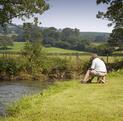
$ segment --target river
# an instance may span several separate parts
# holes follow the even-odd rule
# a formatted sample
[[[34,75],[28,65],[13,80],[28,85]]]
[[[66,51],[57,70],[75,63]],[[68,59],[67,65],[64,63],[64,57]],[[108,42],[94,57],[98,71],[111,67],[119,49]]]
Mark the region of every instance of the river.
[[[45,83],[38,81],[30,81],[25,80],[21,81],[0,81],[0,115],[4,115],[6,114],[6,110],[7,106],[8,105],[18,100],[23,96],[27,95],[31,95],[41,92],[45,89],[46,89],[48,84],[46,83]]]

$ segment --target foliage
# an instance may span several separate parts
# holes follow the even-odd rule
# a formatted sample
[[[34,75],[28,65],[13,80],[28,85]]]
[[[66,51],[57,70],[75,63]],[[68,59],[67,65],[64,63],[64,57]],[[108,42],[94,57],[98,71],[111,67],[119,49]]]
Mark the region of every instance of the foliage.
[[[123,49],[123,28],[117,28],[113,30],[110,36],[110,37],[109,41],[108,41],[111,46],[116,47],[120,47],[118,48]]]
[[[123,13],[122,15],[123,11],[123,0],[97,0],[97,4],[103,3],[108,4],[109,4],[109,5],[106,12],[105,13],[103,12],[99,12],[98,16],[96,17],[103,18],[101,17],[106,18],[108,18],[109,21],[112,21],[113,24],[115,24],[115,28],[118,28],[116,27],[121,28],[122,28],[123,22],[122,17],[123,19]]]
[[[57,79],[72,78],[74,72],[77,72],[78,74],[83,71],[82,70],[84,67],[85,69],[87,64],[83,65],[83,61],[72,62],[71,60],[63,59],[65,58],[54,57],[50,57],[46,56],[46,54],[42,49],[42,47],[40,43],[38,42],[30,43],[32,42],[27,42],[24,48],[23,54],[24,53],[27,60],[28,60],[27,67],[28,72],[30,72],[35,76],[37,74],[43,74],[48,76],[50,80],[51,79]]]
[[[43,31],[43,42],[44,46],[49,46],[47,47],[51,46],[54,47],[58,47],[66,49],[81,50],[85,50],[85,48],[89,45],[89,41],[87,40],[83,40],[80,34],[80,31],[77,29],[66,28],[62,30],[57,30],[56,28],[52,27],[48,28],[46,28],[45,30],[45,28],[41,31]]]
[[[35,23],[25,23],[23,27],[21,26],[17,26],[19,27],[13,25],[13,26],[8,25],[8,28],[12,28],[10,29],[9,30],[11,35],[13,31],[14,32],[17,34],[16,41],[19,42],[24,42],[28,40],[32,42],[38,39],[38,40],[43,42],[41,43],[46,47],[54,47],[67,49],[78,50],[84,51],[89,49],[90,48],[91,48],[90,44],[93,42],[101,43],[103,42],[107,42],[109,35],[108,33],[89,32],[81,32],[77,29],[66,28],[62,29],[56,29],[55,27],[43,28],[38,27]],[[24,31],[23,29],[24,27]],[[19,28],[21,29],[18,29]]]
[[[32,43],[31,42],[27,42],[24,47],[23,52],[23,53],[25,56],[25,57],[27,60],[28,61],[27,65],[28,69],[27,67],[28,72],[30,72],[34,75],[37,73],[42,73],[42,67],[43,63],[46,59],[45,53],[46,52],[42,51],[42,46],[40,42],[36,42]]]
[[[99,55],[111,55],[112,54],[114,49],[108,44],[102,44],[92,47],[92,50],[90,50],[96,53]]]
[[[11,22],[13,18],[17,18],[17,17],[22,19],[23,21],[25,17],[26,18],[34,17],[35,14],[41,14],[46,10],[48,9],[48,4],[44,1],[46,0],[1,0],[0,3],[0,25],[3,25],[5,23],[9,23]]]
[[[62,58],[56,57],[48,57],[48,60],[45,61],[43,67],[43,74],[47,75],[50,80],[58,80],[59,78],[59,80],[63,79],[70,78],[70,75],[68,78],[67,72],[69,71],[69,67],[68,60]]]
[[[106,33],[102,32],[104,33],[100,32],[80,32],[81,36],[84,40],[89,40],[91,42],[106,42],[107,41],[109,37],[109,33]]]
[[[8,58],[0,58],[0,75],[1,79],[3,75],[3,79],[5,76],[7,78],[8,76],[9,80],[11,76],[16,76],[20,71],[24,70],[26,62],[24,61],[26,60],[20,59],[16,58],[18,59],[13,58],[15,59],[11,58],[7,59]]]
[[[23,41],[30,41],[31,42],[38,41],[42,42],[42,34],[40,29],[37,24],[38,24],[37,20],[36,18],[36,23],[35,24],[29,23],[24,23],[23,26],[24,31],[23,36]]]
[[[1,49],[7,49],[8,46],[13,46],[13,42],[12,38],[4,35],[5,36],[0,36],[0,45]]]
[[[81,35],[82,40],[86,40],[92,42],[96,42],[94,41],[99,42],[106,42],[108,40],[109,34],[110,33],[98,32],[80,32],[80,37]],[[23,42],[24,40],[24,33],[23,26],[21,25],[8,24],[8,34],[13,34],[13,33],[17,35],[17,37],[16,41],[19,41]],[[51,38],[59,39],[58,38],[60,39],[61,35],[60,33],[62,32],[62,29],[57,29],[54,27],[44,28],[46,27],[39,27],[40,31],[44,32],[41,34],[44,34],[44,36],[49,36],[50,34]],[[1,26],[0,29],[0,33],[3,34],[3,31]],[[48,44],[45,44],[46,47]],[[51,34],[52,32],[52,36]]]
[[[112,32],[111,37],[109,41],[110,44],[113,43],[113,46],[121,46],[121,43],[123,46],[122,38],[123,34],[122,36],[123,30],[123,0],[97,0],[97,4],[103,3],[108,5],[107,10],[106,12],[98,12],[98,13],[97,17],[100,18],[106,18],[113,23],[108,24],[110,25],[108,26],[114,25],[114,30]]]

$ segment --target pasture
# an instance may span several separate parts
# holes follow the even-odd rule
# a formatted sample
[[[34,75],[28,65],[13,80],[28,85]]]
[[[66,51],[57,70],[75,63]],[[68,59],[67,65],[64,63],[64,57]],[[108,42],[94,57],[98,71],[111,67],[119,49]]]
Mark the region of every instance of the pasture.
[[[43,47],[43,51],[50,54],[47,55],[54,57],[57,57],[55,56],[62,58],[69,59],[67,60],[73,61],[80,60],[85,61],[89,60],[90,56],[90,53],[81,51],[73,50],[69,50],[60,48],[52,47]],[[10,58],[11,57],[20,57],[15,53],[17,52],[21,52],[23,50],[25,43],[26,42],[14,42],[14,45],[12,46],[8,46],[8,49],[6,50],[0,50],[1,53],[5,52],[8,53],[8,54],[3,54],[5,55],[0,54],[0,57],[2,57],[2,56]],[[118,56],[116,55],[120,53],[121,54],[123,53],[121,52],[122,53],[118,52],[114,52],[115,54],[115,56],[109,56],[108,58],[108,62],[111,63],[115,62],[120,61],[123,59],[123,56],[122,55],[118,55]],[[100,56],[100,58],[104,59],[105,62],[107,62],[107,57],[105,56]],[[10,53],[14,53],[13,54],[9,54]]]
[[[82,53],[84,52],[73,50],[68,50],[54,47],[43,47],[43,50],[49,53]],[[0,50],[1,53],[1,51],[4,52],[2,51],[16,52],[21,52],[19,51],[23,50],[23,48],[25,44],[25,42],[14,42],[13,46],[8,46],[8,49],[6,50]]]

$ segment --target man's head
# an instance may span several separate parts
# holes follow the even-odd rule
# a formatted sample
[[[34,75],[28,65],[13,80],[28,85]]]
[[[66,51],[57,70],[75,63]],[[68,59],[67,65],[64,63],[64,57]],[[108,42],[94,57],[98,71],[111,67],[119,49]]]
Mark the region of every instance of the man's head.
[[[93,53],[92,55],[91,53],[91,58],[92,60],[98,57],[99,56],[95,53]]]

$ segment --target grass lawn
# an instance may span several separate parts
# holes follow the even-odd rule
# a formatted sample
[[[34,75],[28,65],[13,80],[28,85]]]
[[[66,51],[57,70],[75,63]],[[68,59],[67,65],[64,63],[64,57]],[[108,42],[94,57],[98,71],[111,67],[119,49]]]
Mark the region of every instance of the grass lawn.
[[[53,47],[49,47],[45,48],[46,47],[42,48],[45,49],[43,50],[49,53],[86,53],[81,51],[71,50],[64,49]],[[9,50],[8,48],[7,51],[13,51],[11,52],[15,51],[13,52],[18,52],[22,50],[25,44],[25,42],[14,42],[14,45],[12,46],[8,46]],[[0,50],[1,51],[6,51],[4,50]]]
[[[45,51],[49,53],[86,53],[82,51],[72,50],[68,50],[60,48],[52,47],[48,47],[43,49],[45,50]]]
[[[5,118],[1,118],[1,120],[0,121],[123,121],[123,75],[122,77],[123,71],[120,71],[120,72],[109,74],[108,79],[110,81],[106,84],[94,84],[96,83],[90,84],[80,84],[78,80],[60,82],[56,82],[54,86],[50,86],[48,90],[45,91],[43,95],[41,95],[41,94],[29,97],[26,97],[19,101],[10,108],[10,113],[11,111],[12,115]]]
[[[10,49],[6,50],[9,51],[13,51],[17,52],[22,50],[25,44],[25,42],[14,42],[14,45],[13,46],[9,46]]]

